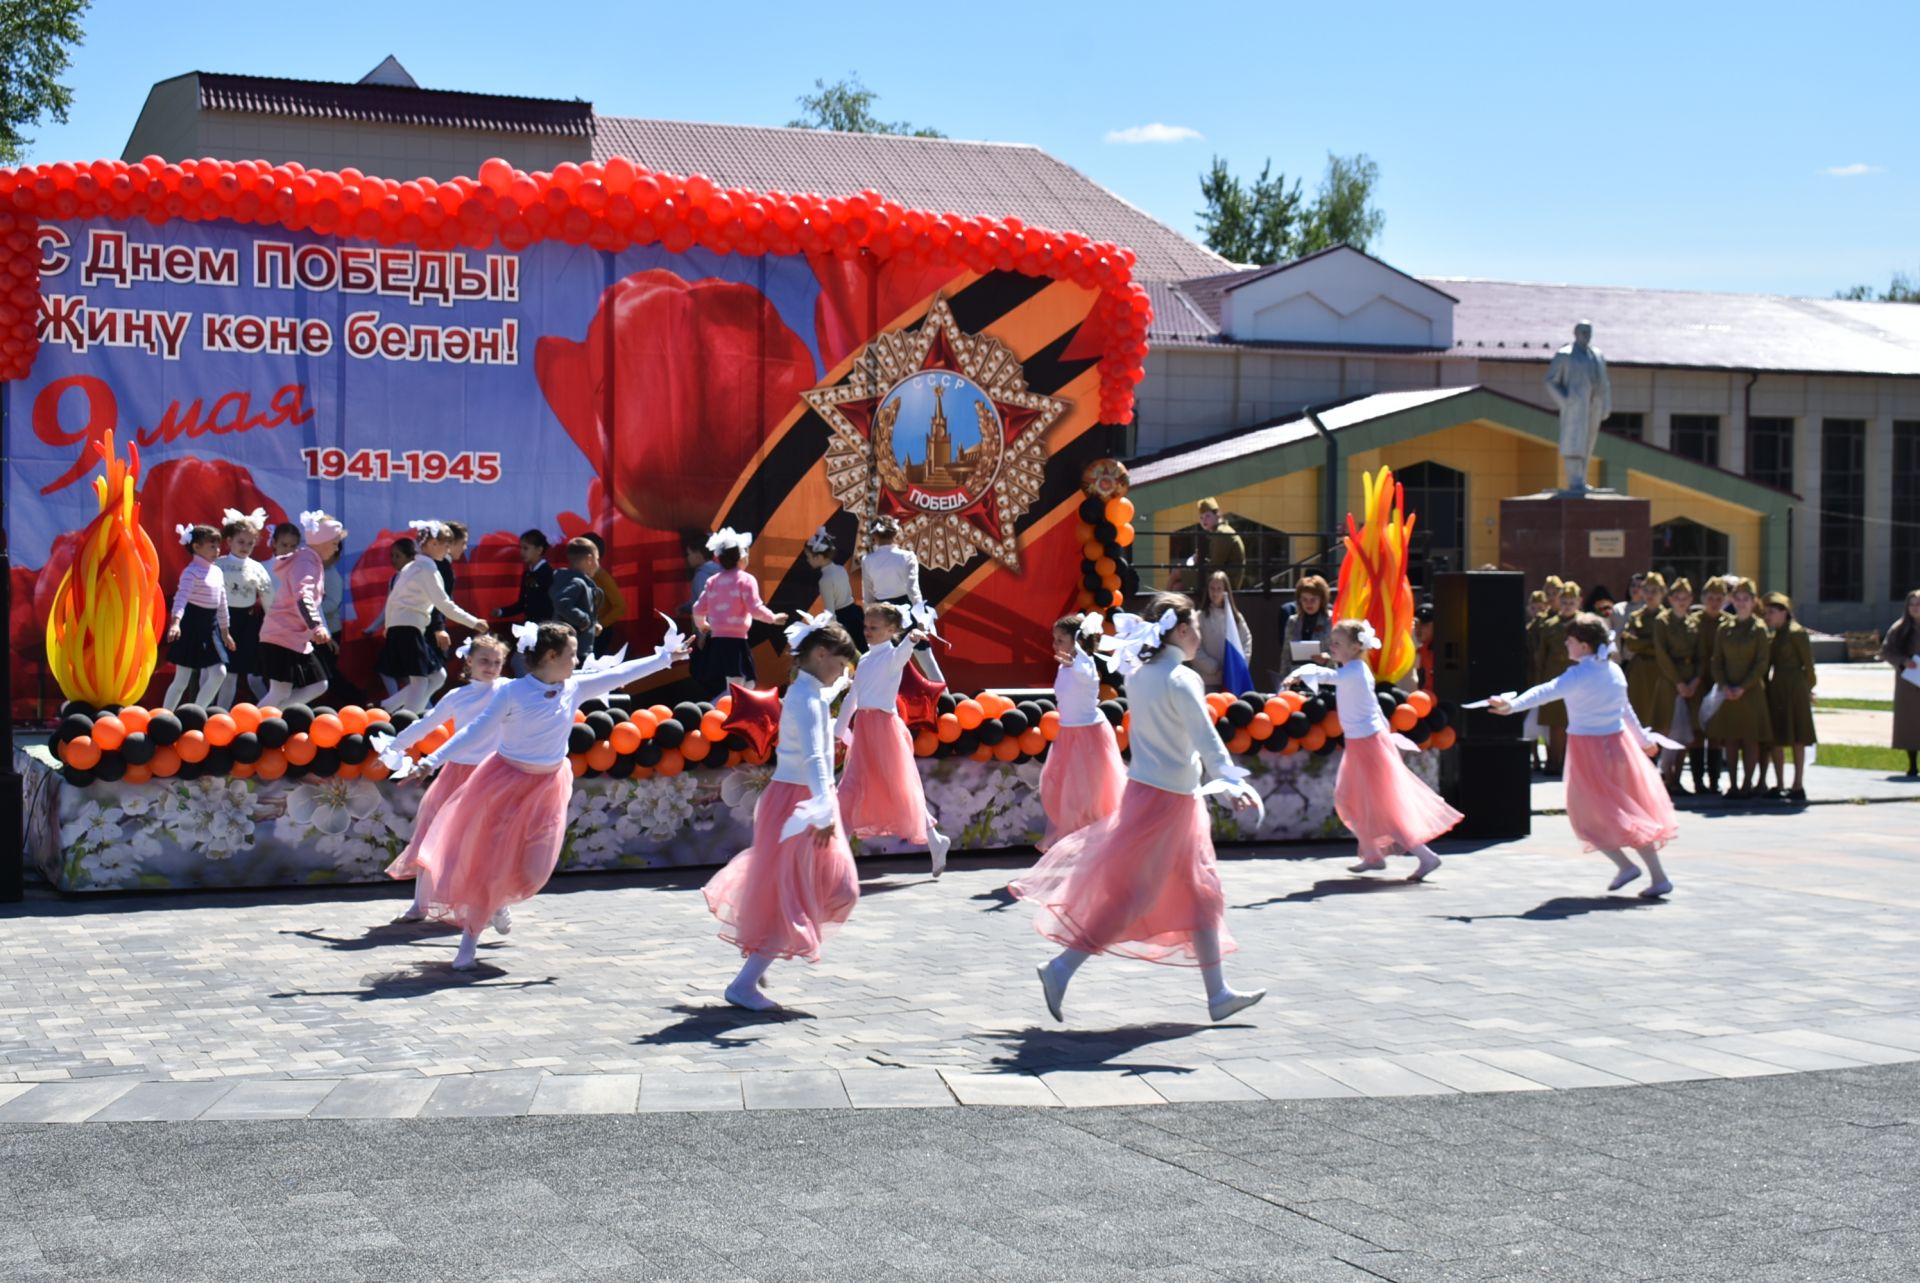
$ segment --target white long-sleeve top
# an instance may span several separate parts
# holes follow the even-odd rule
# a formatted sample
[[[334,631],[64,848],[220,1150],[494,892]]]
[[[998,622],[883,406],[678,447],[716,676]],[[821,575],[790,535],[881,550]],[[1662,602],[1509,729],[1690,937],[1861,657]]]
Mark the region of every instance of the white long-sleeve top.
[[[276,591],[272,578],[264,564],[252,558],[242,558],[229,553],[221,556],[213,564],[220,570],[225,581],[226,596],[231,609],[248,610],[257,603],[264,609],[270,607]]]
[[[215,612],[219,627],[223,632],[229,629],[230,623],[225,577],[217,565],[196,555],[182,572],[172,605],[171,618],[176,622],[183,618],[189,605],[211,609]]]
[[[409,727],[394,738],[390,748],[405,752],[441,726],[451,724],[458,730],[477,721],[498,692],[517,679],[501,676],[490,683],[467,683],[447,693]],[[500,724],[496,723],[486,731],[460,743],[458,751],[448,755],[447,760],[463,765],[479,765],[498,748]]]
[[[1351,739],[1390,733],[1391,728],[1379,705],[1374,674],[1364,659],[1354,659],[1340,666],[1337,670],[1318,665],[1304,664],[1294,669],[1288,676],[1299,678],[1317,687],[1324,684],[1332,684],[1337,692],[1339,717],[1344,738]]]
[[[1508,701],[1513,712],[1521,712],[1558,699],[1566,704],[1569,735],[1617,735],[1622,729],[1631,729],[1642,743],[1648,742],[1648,735],[1629,702],[1627,677],[1620,666],[1608,658],[1592,655],[1579,660],[1553,679],[1533,687]]]
[[[851,691],[843,702],[833,728],[835,736],[850,739],[850,722],[854,712],[862,708],[897,712],[897,697],[906,666],[913,659],[915,646],[903,636],[894,641],[874,646],[862,656],[855,667]]]
[[[826,687],[810,674],[803,671],[792,683],[783,699],[778,734],[779,749],[773,780],[807,787],[813,800],[830,800],[835,796],[833,772],[833,724],[830,705],[838,686]]]
[[[1101,678],[1097,661],[1076,644],[1073,662],[1058,669],[1053,689],[1062,728],[1091,725],[1106,720],[1098,707]]]
[[[1185,665],[1177,647],[1166,646],[1127,680],[1131,718],[1129,779],[1164,791],[1190,794],[1199,789],[1203,773],[1217,779],[1240,780],[1249,772],[1235,764],[1218,735],[1204,699],[1204,686],[1198,674]]]
[[[383,614],[387,628],[410,627],[426,630],[434,610],[472,630],[485,631],[488,625],[485,621],[461,608],[448,594],[441,573],[433,561],[425,557],[417,557],[400,570],[390,590]]]
[[[345,597],[345,580],[337,565],[327,565],[324,571],[321,609],[323,618],[330,632],[338,635],[342,626],[342,613]]]
[[[905,598],[917,605],[923,601],[920,585],[918,560],[911,551],[892,544],[881,545],[864,555],[861,562],[863,602],[868,605]]]
[[[852,605],[854,601],[849,575],[845,567],[835,562],[830,562],[819,570],[819,590],[824,611],[833,613]]]
[[[495,736],[493,752],[516,762],[538,767],[558,766],[565,763],[574,714],[580,704],[666,668],[674,662],[670,652],[658,651],[652,656],[586,674],[576,674],[557,684],[546,683],[531,674],[512,680],[496,693],[481,714],[421,763],[430,770],[449,760],[464,760],[464,742]]]

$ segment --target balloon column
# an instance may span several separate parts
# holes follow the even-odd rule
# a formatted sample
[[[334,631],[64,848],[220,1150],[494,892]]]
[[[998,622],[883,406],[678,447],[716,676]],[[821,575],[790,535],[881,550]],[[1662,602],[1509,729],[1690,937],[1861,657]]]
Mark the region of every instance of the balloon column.
[[[1350,512],[1347,517],[1346,554],[1338,579],[1337,612],[1341,618],[1362,618],[1372,624],[1382,648],[1368,652],[1367,659],[1379,681],[1396,682],[1407,674],[1415,664],[1416,650],[1413,634],[1414,599],[1408,572],[1408,552],[1415,519],[1405,513],[1403,489],[1384,466],[1376,476],[1364,475],[1364,525],[1358,525]]]
[[[113,432],[109,430],[93,446],[106,468],[94,483],[100,511],[82,532],[78,550],[58,588],[47,623],[46,646],[50,669],[67,698],[101,706],[135,701],[145,689],[157,663],[159,640],[165,628],[166,610],[158,579],[159,555],[142,526],[136,485],[139,475],[138,446],[129,445],[129,460],[123,462],[115,453]]]
[[[1076,529],[1082,553],[1081,586],[1076,602],[1078,610],[1113,610],[1123,605],[1128,595],[1137,589],[1138,578],[1130,563],[1130,551],[1135,540],[1133,503],[1126,496],[1130,485],[1126,468],[1120,461],[1109,458],[1093,461],[1083,472],[1082,483],[1086,496],[1079,509],[1080,522]]]

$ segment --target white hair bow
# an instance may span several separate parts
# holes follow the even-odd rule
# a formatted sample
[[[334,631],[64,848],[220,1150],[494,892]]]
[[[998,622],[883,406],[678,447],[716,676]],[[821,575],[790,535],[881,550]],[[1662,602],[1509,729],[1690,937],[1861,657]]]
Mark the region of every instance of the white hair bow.
[[[751,534],[738,532],[729,527],[723,527],[707,539],[706,546],[710,555],[717,555],[727,547],[737,547],[742,554],[748,553],[753,538]]]
[[[1363,651],[1377,650],[1382,648],[1382,643],[1370,622],[1365,620],[1354,620],[1358,626],[1355,636],[1356,641]]]
[[[810,614],[804,610],[798,610],[794,621],[785,627],[785,637],[790,652],[797,654],[805,640],[814,632],[837,621],[830,612],[823,611],[818,614]]]
[[[1595,651],[1593,657],[1597,661],[1605,662],[1611,659],[1613,648],[1612,643],[1608,642],[1600,645]]]
[[[188,546],[192,545],[194,527],[189,524],[177,524],[175,528],[180,541],[183,546]]]
[[[909,612],[912,622],[930,638],[938,638],[936,627],[938,616],[937,610],[930,604],[922,602],[911,606]]]
[[[299,517],[299,522],[307,543],[325,542],[340,538],[345,534],[344,526],[337,520],[322,510],[302,511]]]
[[[1157,650],[1164,642],[1165,637],[1178,626],[1178,617],[1172,609],[1166,609],[1157,621],[1150,621],[1134,614],[1118,613],[1113,618],[1116,628],[1116,640],[1113,648],[1115,657],[1114,666],[1126,677],[1138,671],[1147,662],[1140,652],[1150,649]]]
[[[512,631],[517,651],[530,652],[535,646],[540,627],[538,623],[530,621],[512,624]]]
[[[417,536],[429,538],[443,538],[449,533],[448,528],[442,521],[429,519],[427,520],[412,520],[408,522],[409,528],[415,532]]]
[[[222,525],[245,523],[258,530],[264,527],[267,515],[264,508],[257,507],[249,513],[243,513],[233,508],[224,509],[222,516]]]
[[[464,660],[467,658],[472,648],[474,638],[469,635],[454,652],[456,658]]]
[[[1082,618],[1077,631],[1079,636],[1098,636],[1104,633],[1104,619],[1098,612],[1089,612]]]
[[[831,551],[834,545],[834,541],[826,526],[822,524],[809,539],[805,545],[807,552],[820,553],[826,553]]]

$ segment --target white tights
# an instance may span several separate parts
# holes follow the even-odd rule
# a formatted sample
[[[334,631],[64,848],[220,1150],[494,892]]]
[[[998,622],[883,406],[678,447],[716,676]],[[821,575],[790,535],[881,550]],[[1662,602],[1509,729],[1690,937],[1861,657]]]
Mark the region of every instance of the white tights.
[[[412,677],[395,693],[391,693],[387,705],[389,712],[409,711],[419,714],[425,711],[431,694],[440,687],[446,677],[446,670],[442,669],[430,674]]]
[[[304,705],[324,694],[328,687],[328,681],[322,681],[295,689],[290,683],[282,681],[269,681],[264,701],[274,707],[284,709],[296,704]]]
[[[1210,1002],[1232,991],[1225,981],[1218,928],[1204,928],[1194,931],[1194,947],[1207,997]],[[1065,948],[1050,964],[1058,974],[1062,990],[1077,970],[1093,955],[1074,948]]]
[[[224,665],[216,664],[201,668],[177,667],[175,675],[166,693],[162,707],[174,710],[182,705],[189,690],[203,701],[218,695],[227,679],[227,671]]]
[[[1657,849],[1651,845],[1634,848],[1635,852],[1640,858],[1645,867],[1650,878],[1655,884],[1667,880]],[[1627,872],[1635,867],[1622,851],[1611,849],[1602,851],[1622,873]]]
[[[236,672],[228,671],[224,680],[216,689],[212,702],[221,707],[231,707],[238,698],[243,685],[251,692],[256,692],[260,685],[260,678],[250,678]]]

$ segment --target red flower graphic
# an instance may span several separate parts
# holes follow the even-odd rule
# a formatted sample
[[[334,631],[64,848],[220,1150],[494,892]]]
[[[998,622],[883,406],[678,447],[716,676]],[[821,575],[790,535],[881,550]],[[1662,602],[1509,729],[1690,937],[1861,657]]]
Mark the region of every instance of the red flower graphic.
[[[141,524],[152,540],[159,558],[161,590],[170,606],[180,575],[193,557],[174,529],[179,524],[203,524],[219,529],[223,511],[229,507],[247,514],[260,507],[267,512],[266,527],[253,555],[263,561],[271,557],[270,535],[273,524],[288,519],[285,510],[256,486],[247,467],[225,460],[184,457],[165,461],[146,471],[140,483]]]
[[[821,288],[815,307],[816,339],[824,367],[830,371],[844,358],[894,321],[901,313],[925,300],[965,270],[959,265],[932,265],[899,258],[879,260],[877,268],[869,261],[813,254],[809,260]]]
[[[584,341],[552,336],[539,338],[535,352],[536,374],[553,413],[601,476],[618,510],[646,527],[666,531],[707,526],[772,426],[790,412],[815,375],[811,354],[766,298],[751,286],[710,279],[688,283],[667,270],[647,270],[628,276],[603,293]]]

